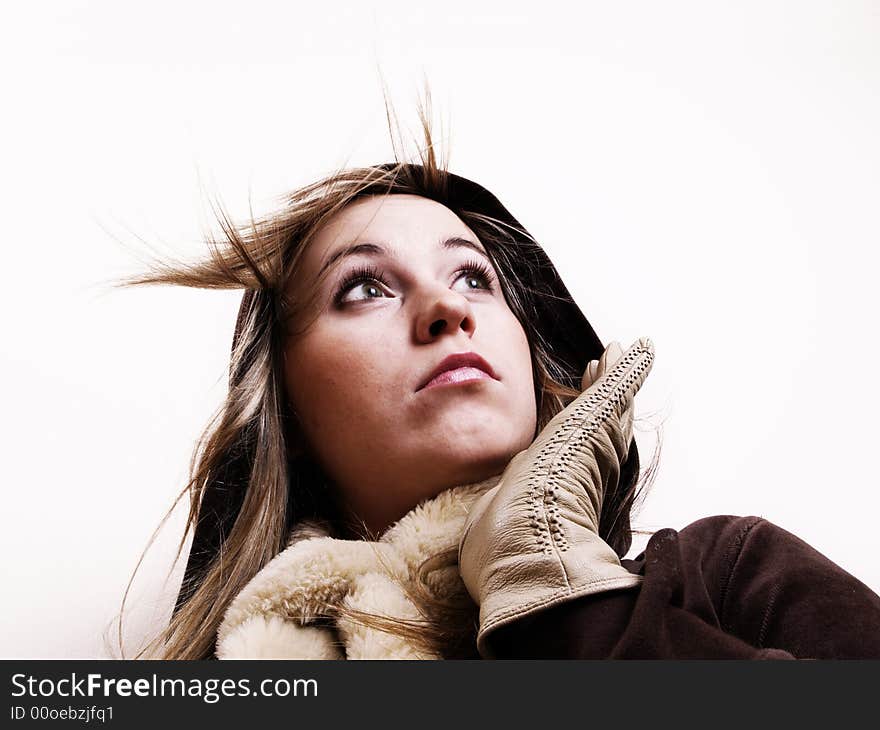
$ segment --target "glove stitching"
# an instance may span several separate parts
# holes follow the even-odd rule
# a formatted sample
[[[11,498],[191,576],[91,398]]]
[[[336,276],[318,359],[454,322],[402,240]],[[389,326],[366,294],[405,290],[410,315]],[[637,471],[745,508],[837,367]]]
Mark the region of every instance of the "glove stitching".
[[[554,546],[561,551],[568,550],[569,544],[562,527],[556,495],[555,474],[563,473],[572,454],[583,448],[584,442],[597,431],[626,396],[632,383],[639,378],[652,359],[646,348],[637,348],[617,362],[596,390],[573,409],[561,427],[540,451],[536,462],[539,467],[549,459],[551,448],[557,447],[543,480],[537,475],[532,475],[533,483],[529,492],[532,504],[533,526],[539,549],[551,555]],[[545,515],[547,526],[542,535],[540,514]],[[650,356],[629,370],[634,362],[646,353]],[[599,407],[599,417],[583,427],[584,421],[590,421]],[[558,463],[560,468],[553,471]]]

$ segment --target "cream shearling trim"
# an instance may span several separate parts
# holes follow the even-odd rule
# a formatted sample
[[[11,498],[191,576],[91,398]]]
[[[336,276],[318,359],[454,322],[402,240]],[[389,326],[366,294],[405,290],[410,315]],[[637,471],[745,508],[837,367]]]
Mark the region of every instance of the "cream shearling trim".
[[[276,658],[321,659],[344,658],[331,630],[310,625],[315,619],[327,615],[330,609],[341,604],[374,614],[406,619],[419,619],[417,611],[395,580],[405,582],[425,558],[458,545],[468,510],[480,495],[497,484],[500,474],[481,482],[455,487],[419,504],[391,527],[377,541],[341,540],[330,537],[319,523],[305,522],[292,531],[287,547],[254,576],[227,609],[218,632],[216,656],[220,659],[245,658]],[[337,629],[348,659],[432,659],[398,636],[341,620]],[[433,589],[443,596],[462,582],[457,570],[433,572]]]
[[[229,659],[239,658],[260,659],[323,659],[332,660],[345,658],[341,647],[337,646],[331,633],[325,629],[313,626],[301,626],[273,615],[253,615],[224,637],[222,644],[218,643],[217,652],[218,657]]]
[[[388,632],[380,631],[341,618],[337,623],[337,627],[345,646],[348,659],[439,659],[439,656],[421,653],[404,638]],[[420,618],[416,609],[397,584],[386,575],[374,572],[355,577],[351,591],[346,597],[345,602],[348,606],[371,613],[415,620]]]

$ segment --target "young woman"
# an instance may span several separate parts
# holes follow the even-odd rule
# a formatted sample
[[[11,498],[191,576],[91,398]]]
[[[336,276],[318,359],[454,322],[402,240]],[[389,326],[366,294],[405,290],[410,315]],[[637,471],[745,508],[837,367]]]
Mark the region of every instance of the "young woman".
[[[633,399],[654,361],[653,342],[643,337],[625,351],[615,342],[604,348],[541,247],[490,192],[438,165],[426,124],[426,151],[418,164],[395,163],[340,172],[292,193],[284,211],[239,229],[223,218],[224,243],[212,242],[212,259],[128,281],[245,289],[233,340],[228,397],[196,450],[190,482],[192,545],[175,611],[167,629],[141,654],[182,659],[269,657],[310,658],[778,658],[880,657],[880,596],[793,535],[759,517],[706,517],[680,531],[660,530],[635,560],[622,559],[631,546],[630,510],[654,473],[655,462],[642,474],[632,433]]]

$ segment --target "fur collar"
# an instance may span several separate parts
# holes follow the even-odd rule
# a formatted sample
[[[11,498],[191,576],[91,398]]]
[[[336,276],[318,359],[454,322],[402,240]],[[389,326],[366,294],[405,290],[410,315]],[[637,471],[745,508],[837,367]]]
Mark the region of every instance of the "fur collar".
[[[396,581],[409,582],[414,570],[426,558],[458,545],[468,511],[477,498],[500,481],[500,474],[481,482],[455,487],[419,504],[392,526],[377,541],[343,540],[330,537],[320,523],[303,522],[291,532],[287,548],[267,564],[245,587],[228,607],[218,632],[216,654],[219,659],[256,658],[325,659],[435,659],[440,657],[425,655],[403,637],[341,620],[333,626],[326,621],[327,610],[342,603],[366,612],[406,619],[419,619],[416,609]],[[432,589],[442,596],[462,585],[455,566],[432,573]]]

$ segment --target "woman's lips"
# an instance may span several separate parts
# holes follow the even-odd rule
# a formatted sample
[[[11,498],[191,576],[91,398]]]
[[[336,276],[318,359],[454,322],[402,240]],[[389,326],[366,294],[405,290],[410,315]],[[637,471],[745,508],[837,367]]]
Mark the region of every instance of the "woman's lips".
[[[500,380],[491,365],[475,351],[450,354],[443,359],[431,372],[416,390],[424,389],[430,384],[437,385],[472,381],[484,379],[487,375],[490,379]],[[444,373],[457,370],[477,370],[481,374],[476,377],[474,373],[468,372],[466,377],[462,376],[458,377],[450,376],[444,381],[441,377]]]
[[[447,370],[441,373],[425,385],[424,389],[441,386],[453,385],[480,380],[494,380],[491,376],[479,368],[467,366],[450,370]]]

